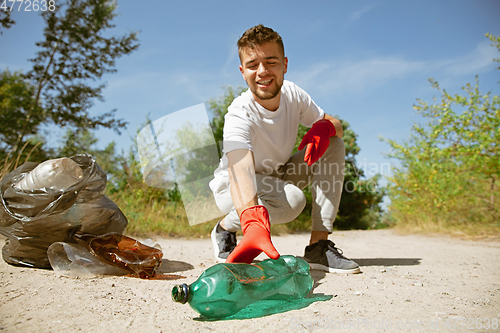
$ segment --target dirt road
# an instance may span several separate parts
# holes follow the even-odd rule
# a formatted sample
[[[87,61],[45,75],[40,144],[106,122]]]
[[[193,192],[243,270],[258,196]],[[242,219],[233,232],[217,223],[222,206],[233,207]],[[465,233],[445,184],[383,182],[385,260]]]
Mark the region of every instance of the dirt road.
[[[83,279],[75,279],[57,276],[53,271],[15,267],[0,261],[0,331],[11,332],[256,332],[297,332],[304,331],[325,332],[334,331],[367,332],[383,331],[398,332],[483,332],[487,331],[500,332],[500,242],[459,240],[443,237],[400,235],[390,230],[336,232],[329,237],[343,250],[345,255],[357,261],[362,267],[362,274],[346,275],[334,274],[312,271],[315,282],[311,302],[302,308],[250,319],[238,319],[219,321],[203,321],[189,306],[173,302],[170,297],[171,286],[178,283],[191,283],[208,267],[215,264],[210,239],[187,240],[162,238],[156,240],[162,247],[165,259],[159,271],[186,277],[175,280],[160,280],[150,281],[127,277],[102,277]],[[280,253],[301,256],[308,239],[307,234],[274,237],[273,242]]]

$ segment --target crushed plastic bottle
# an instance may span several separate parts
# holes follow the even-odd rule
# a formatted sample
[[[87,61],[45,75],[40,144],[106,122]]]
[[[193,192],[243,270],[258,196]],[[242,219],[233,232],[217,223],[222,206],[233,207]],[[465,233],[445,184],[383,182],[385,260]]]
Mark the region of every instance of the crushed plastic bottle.
[[[256,264],[233,264],[221,263],[208,268],[196,281],[189,285],[183,284],[174,286],[172,290],[172,297],[175,302],[188,303],[196,311],[204,317],[211,318],[222,318],[231,316],[251,304],[264,299],[269,300],[298,300],[307,295],[312,288],[314,281],[310,274],[310,269],[308,263],[302,259],[289,255],[284,255],[276,260],[269,259]]]
[[[69,158],[63,157],[63,158],[48,160],[40,164],[34,169],[25,175],[19,182],[14,185],[17,189],[25,190],[35,190],[45,188],[49,188],[55,190],[64,190],[80,181],[83,177],[83,172],[79,165],[76,162]]]
[[[154,278],[156,273],[157,268],[161,265],[163,253],[160,249],[148,246],[130,237],[116,233],[110,233],[97,236],[88,234],[81,235],[77,234],[73,236],[76,241],[94,255],[105,262],[125,270],[138,277],[145,279]]]
[[[102,275],[116,275],[116,276],[129,274],[130,272],[119,267],[112,265],[101,260],[79,244],[74,243],[56,242],[49,246],[47,252],[48,258],[52,268],[58,275],[75,278],[79,278],[92,277]]]

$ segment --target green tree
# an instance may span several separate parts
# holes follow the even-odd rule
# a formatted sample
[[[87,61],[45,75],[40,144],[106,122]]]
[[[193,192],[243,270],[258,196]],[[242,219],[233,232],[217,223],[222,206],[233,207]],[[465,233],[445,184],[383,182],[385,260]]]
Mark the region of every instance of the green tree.
[[[111,184],[108,184],[107,193],[118,195],[126,195],[129,200],[136,200],[143,203],[151,204],[155,202],[160,204],[169,201],[177,201],[181,200],[175,196],[179,193],[175,193],[176,188],[172,189],[167,189],[151,187],[144,182],[138,150],[137,137],[139,133],[143,128],[152,122],[147,114],[145,121],[136,130],[135,136],[131,137],[132,143],[127,153],[122,152],[121,156],[115,157],[111,155],[108,157],[116,169]],[[112,149],[109,145],[106,149]]]
[[[224,117],[226,114],[229,106],[235,98],[248,89],[249,88],[240,87],[234,88],[230,86],[225,88],[225,92],[221,96],[217,98],[213,98],[208,101],[208,107],[213,116],[210,126],[211,126],[215,141],[219,149],[219,157],[221,157],[221,149],[220,145],[223,140],[223,135]]]
[[[35,87],[18,72],[11,72],[7,70],[0,73],[0,161],[9,162],[16,158],[18,163],[23,163],[28,157],[32,160],[43,160],[48,158],[53,153],[51,149],[42,150],[38,148],[44,145],[45,141],[38,133],[39,125],[44,121],[40,114],[34,114],[30,117],[26,118],[25,116],[33,105],[34,99]],[[26,138],[18,154],[12,154],[10,149],[16,142],[18,138],[18,133],[25,127],[30,130],[26,132]]]
[[[1,28],[7,29],[11,27],[16,22],[11,19],[11,14],[10,10],[4,10],[4,8],[0,8],[0,24]],[[3,34],[3,31],[0,30],[0,34]]]
[[[19,109],[20,114],[16,121],[20,126],[15,143],[8,142],[9,148],[17,153],[23,145],[27,135],[34,132],[40,123],[51,123],[63,126],[67,125],[80,129],[93,129],[99,127],[111,128],[118,131],[126,125],[124,121],[114,119],[113,115],[116,110],[97,116],[90,116],[89,111],[95,99],[103,100],[102,91],[104,84],[92,86],[91,82],[98,80],[105,74],[114,72],[115,59],[129,53],[138,48],[137,33],[130,33],[120,37],[109,37],[108,29],[113,28],[111,21],[116,15],[116,4],[106,0],[68,0],[63,3],[58,3],[54,11],[46,11],[41,14],[45,21],[44,40],[36,44],[39,48],[36,58],[31,59],[34,68],[24,76],[31,84],[33,95],[28,106]],[[30,120],[37,119],[37,123]]]
[[[339,208],[335,222],[334,227],[340,230],[355,229],[365,229],[377,227],[382,213],[380,205],[386,192],[379,186],[380,175],[376,175],[371,178],[365,179],[364,171],[356,166],[356,156],[359,152],[360,148],[357,144],[357,136],[347,121],[343,120],[338,116],[334,116],[341,121],[343,128],[343,138],[346,154],[345,158],[344,181],[343,191]],[[293,227],[303,228],[301,225],[310,218],[312,210],[312,195],[309,187],[303,189],[307,202],[303,212],[298,219],[300,221],[299,225]],[[297,152],[303,137],[310,128],[300,125],[293,153]]]
[[[500,36],[494,36],[493,34],[489,33],[487,33],[486,36],[488,38],[492,41],[492,43],[491,45],[495,47],[500,51]],[[500,62],[500,55],[499,54],[498,58],[492,60],[494,61],[497,62]],[[496,68],[499,69],[500,69],[500,66]]]
[[[179,181],[186,182],[190,182],[212,176],[219,163],[217,147],[211,144],[213,137],[212,130],[203,124],[196,126],[188,122],[181,128],[177,130],[176,136],[176,140],[185,153],[175,158],[176,177]]]
[[[67,130],[63,138],[64,144],[57,152],[58,157],[69,157],[78,154],[86,153],[92,155],[101,168],[109,175],[115,176],[121,172],[121,157],[117,156],[115,151],[116,143],[114,142],[109,143],[103,150],[96,147],[98,140],[90,130],[85,129],[83,130]]]
[[[33,135],[37,133],[38,127],[43,121],[41,114],[35,114],[31,117],[27,118],[25,116],[33,106],[35,102],[35,87],[18,72],[11,72],[7,70],[0,73],[0,138],[2,151],[15,143],[18,138],[18,133],[25,127],[26,135]]]
[[[500,217],[498,201],[500,194],[498,183],[500,176],[500,96],[493,96],[490,92],[481,94],[477,77],[475,85],[468,84],[462,88],[465,94],[450,94],[433,79],[428,80],[441,96],[431,104],[419,99],[414,107],[418,114],[428,120],[425,125],[414,124],[410,140],[400,143],[393,140],[386,140],[393,150],[389,156],[400,161],[400,167],[396,168],[389,187],[390,208],[398,224],[402,226],[412,225],[433,230],[446,229],[465,229],[475,234],[485,226],[497,223]],[[488,35],[496,44],[500,51],[499,39]]]

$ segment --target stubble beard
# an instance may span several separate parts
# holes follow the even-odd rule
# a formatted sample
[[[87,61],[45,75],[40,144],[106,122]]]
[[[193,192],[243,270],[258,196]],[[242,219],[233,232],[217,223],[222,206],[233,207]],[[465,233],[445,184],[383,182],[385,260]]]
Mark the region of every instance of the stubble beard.
[[[262,100],[268,100],[272,99],[278,95],[281,89],[282,85],[282,83],[280,84],[276,83],[275,87],[273,90],[269,91],[260,91],[256,83],[254,87],[250,87],[250,89],[255,96]]]

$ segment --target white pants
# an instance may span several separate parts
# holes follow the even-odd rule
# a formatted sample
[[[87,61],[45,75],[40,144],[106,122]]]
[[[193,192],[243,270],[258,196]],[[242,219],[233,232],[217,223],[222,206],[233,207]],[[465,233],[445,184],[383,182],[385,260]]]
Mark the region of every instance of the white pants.
[[[307,185],[311,185],[311,191],[313,200],[312,213],[312,231],[325,231],[332,232],[332,227],[338,211],[343,186],[345,161],[345,149],[343,140],[337,137],[332,137],[327,151],[317,162],[310,166],[304,161],[305,148],[291,156],[287,163],[273,174],[256,174],[257,195],[259,204],[264,205],[268,210],[271,224],[287,223],[295,219],[302,211],[306,204],[306,199],[302,191]],[[218,207],[227,214],[224,220],[224,225],[227,230],[233,232],[240,230],[240,221],[232,202],[229,186],[220,188],[213,194]]]

